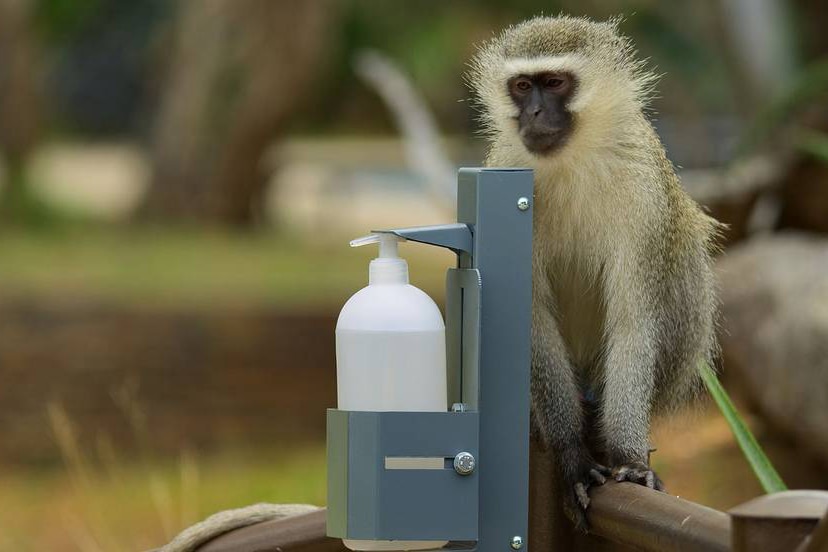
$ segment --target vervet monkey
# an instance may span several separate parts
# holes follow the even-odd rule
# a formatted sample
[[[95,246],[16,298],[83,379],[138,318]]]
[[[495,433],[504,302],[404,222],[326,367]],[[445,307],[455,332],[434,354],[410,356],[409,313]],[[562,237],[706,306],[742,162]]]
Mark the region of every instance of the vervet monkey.
[[[680,402],[699,388],[699,367],[712,361],[716,348],[714,330],[717,307],[711,257],[719,227],[685,192],[645,111],[655,78],[636,57],[632,42],[618,32],[618,20],[600,23],[577,17],[538,17],[508,28],[481,47],[472,63],[469,78],[490,143],[486,165],[493,167],[531,167],[535,173],[532,347],[532,428],[543,444],[552,448],[563,487],[565,511],[580,529],[587,529],[588,488],[609,476],[663,490],[662,483],[649,466],[649,428],[652,413]]]

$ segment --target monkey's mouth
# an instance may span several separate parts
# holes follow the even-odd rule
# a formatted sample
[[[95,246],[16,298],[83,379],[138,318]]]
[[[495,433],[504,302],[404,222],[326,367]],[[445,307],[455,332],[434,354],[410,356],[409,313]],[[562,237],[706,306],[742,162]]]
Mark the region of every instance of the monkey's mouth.
[[[538,155],[547,155],[557,150],[565,144],[570,134],[566,129],[534,129],[530,128],[521,130],[520,135],[522,141],[527,150],[532,153]]]

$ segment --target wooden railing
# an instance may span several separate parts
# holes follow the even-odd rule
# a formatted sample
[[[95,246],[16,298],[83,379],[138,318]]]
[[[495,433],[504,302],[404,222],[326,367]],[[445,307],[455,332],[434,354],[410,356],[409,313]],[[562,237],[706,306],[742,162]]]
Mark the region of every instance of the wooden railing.
[[[828,547],[828,520],[806,520],[788,516],[789,506],[778,512],[781,516],[759,516],[749,521],[755,526],[745,539],[737,540],[727,514],[663,493],[656,492],[631,483],[609,483],[593,491],[589,517],[592,528],[591,535],[573,535],[567,539],[550,542],[548,533],[535,534],[541,527],[531,529],[529,541],[533,551],[564,550],[607,551],[640,550],[644,551],[743,552],[751,551],[824,552]],[[342,552],[346,551],[340,540],[326,537],[325,509],[316,512],[285,519],[260,523],[226,533],[201,546],[198,552]],[[757,537],[762,544],[756,548]]]
[[[642,550],[657,552],[667,551],[684,552],[698,551],[723,552],[730,550],[730,520],[728,514],[664,493],[654,492],[642,486],[633,484],[619,484],[610,482],[593,490],[589,516],[592,532],[614,543]]]
[[[609,482],[590,491],[591,503],[588,511],[591,530],[589,534],[576,533],[560,511],[559,501],[549,499],[556,493],[550,457],[533,449],[531,459],[531,475],[529,549],[533,552],[561,551],[616,552],[627,550],[693,552],[826,552],[828,548],[828,491],[797,491],[761,497],[724,513],[668,494],[651,490],[636,484]],[[199,548],[197,552],[342,552],[346,550],[340,540],[326,537],[325,509],[281,520],[261,523],[238,529],[217,537]]]
[[[593,491],[590,518],[594,533],[610,542],[606,544],[594,536],[573,536],[576,546],[584,550],[608,549],[619,550],[618,545],[646,551],[730,551],[730,523],[727,514],[633,484],[609,483]],[[218,537],[200,548],[199,552],[338,552],[345,550],[339,540],[325,537],[325,509],[316,512],[277,521],[266,522],[239,529]],[[556,539],[557,548],[546,548],[553,543],[535,542],[530,530],[531,550],[570,550],[561,546],[561,539]]]

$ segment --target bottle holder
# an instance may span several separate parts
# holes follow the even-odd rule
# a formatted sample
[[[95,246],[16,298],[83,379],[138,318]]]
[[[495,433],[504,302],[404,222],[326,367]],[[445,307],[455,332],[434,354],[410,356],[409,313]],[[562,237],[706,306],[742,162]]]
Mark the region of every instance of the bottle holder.
[[[479,416],[477,412],[366,412],[329,409],[327,413],[328,441],[328,535],[336,537],[361,540],[427,540],[476,541],[478,537],[478,471],[484,468],[477,464]],[[461,453],[469,453],[474,460],[474,469],[466,475],[468,464],[455,470],[454,459]]]

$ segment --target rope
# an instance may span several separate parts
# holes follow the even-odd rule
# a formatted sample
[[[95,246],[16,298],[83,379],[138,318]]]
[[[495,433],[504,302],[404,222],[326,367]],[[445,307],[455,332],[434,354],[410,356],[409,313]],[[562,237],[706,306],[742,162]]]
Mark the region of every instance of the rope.
[[[308,513],[319,509],[319,507],[305,504],[274,504],[260,503],[240,508],[222,511],[212,515],[204,520],[184,530],[168,544],[161,548],[158,552],[193,552],[201,545],[220,535],[238,528],[266,521],[275,520]]]

